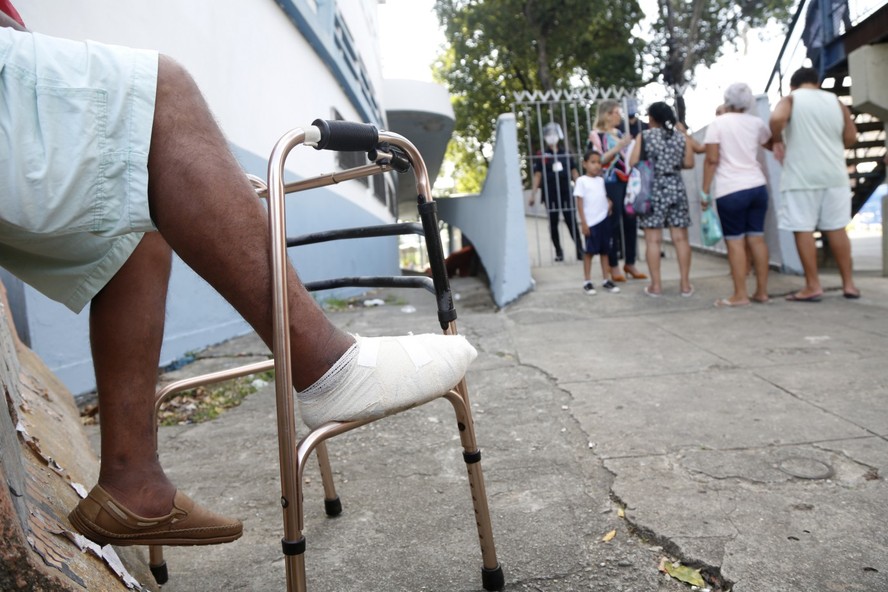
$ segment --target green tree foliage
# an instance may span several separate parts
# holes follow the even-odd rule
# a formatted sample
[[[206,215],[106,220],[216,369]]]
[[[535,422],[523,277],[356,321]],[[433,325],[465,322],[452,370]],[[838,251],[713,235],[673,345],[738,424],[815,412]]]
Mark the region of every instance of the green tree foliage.
[[[459,137],[459,140],[452,141],[448,144],[445,159],[453,163],[458,170],[454,183],[453,192],[457,194],[469,194],[480,193],[486,177],[488,163],[482,152],[482,147],[479,142],[471,137]]]
[[[436,77],[450,90],[456,117],[455,144],[448,150],[460,173],[487,167],[481,148],[492,143],[496,118],[502,113],[510,111],[514,91],[554,90],[582,86],[618,86],[635,87],[639,84],[640,43],[632,37],[632,29],[643,16],[636,0],[487,0],[436,0],[435,11],[444,29],[448,45],[435,64]],[[462,185],[458,189],[476,191],[484,175],[475,174],[468,187]]]
[[[654,76],[652,81],[659,81],[671,89],[676,97],[679,119],[684,121],[684,110],[683,93],[693,81],[693,73],[697,66],[712,66],[723,53],[725,48],[736,42],[744,30],[764,26],[771,18],[777,22],[788,23],[792,0],[657,0],[658,13],[652,29],[653,36],[645,51],[647,65]]]

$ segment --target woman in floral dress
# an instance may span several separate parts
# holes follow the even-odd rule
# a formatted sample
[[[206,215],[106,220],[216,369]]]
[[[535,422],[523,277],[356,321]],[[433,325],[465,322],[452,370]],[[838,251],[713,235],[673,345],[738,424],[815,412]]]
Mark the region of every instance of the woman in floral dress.
[[[657,298],[662,295],[661,272],[661,260],[663,228],[668,227],[678,260],[680,275],[680,290],[683,297],[691,297],[695,291],[689,280],[691,253],[687,230],[691,223],[686,189],[681,176],[681,168],[694,168],[694,156],[691,144],[682,132],[675,131],[676,117],[671,107],[662,101],[651,104],[648,111],[650,129],[643,131],[634,146],[630,161],[633,166],[641,160],[642,153],[653,164],[654,176],[651,198],[652,210],[648,214],[638,216],[638,224],[644,231],[646,247],[646,261],[652,282],[643,289],[646,295]]]

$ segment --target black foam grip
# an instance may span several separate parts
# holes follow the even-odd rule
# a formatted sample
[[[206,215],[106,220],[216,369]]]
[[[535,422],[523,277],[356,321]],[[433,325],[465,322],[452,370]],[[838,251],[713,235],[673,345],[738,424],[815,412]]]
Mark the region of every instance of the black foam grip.
[[[317,144],[316,149],[323,150],[369,152],[375,148],[379,142],[379,134],[377,129],[374,125],[344,121],[316,119],[312,124],[320,129],[321,137]]]

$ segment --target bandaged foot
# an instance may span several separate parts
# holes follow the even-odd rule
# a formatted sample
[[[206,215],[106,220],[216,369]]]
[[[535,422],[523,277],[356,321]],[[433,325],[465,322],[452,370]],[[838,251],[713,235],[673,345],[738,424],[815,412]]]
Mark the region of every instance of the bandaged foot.
[[[351,421],[383,417],[422,404],[446,393],[458,384],[477,355],[475,348],[461,335],[422,334],[409,336],[365,338],[355,335],[356,343],[316,382],[297,396],[303,420],[311,430],[329,421]]]

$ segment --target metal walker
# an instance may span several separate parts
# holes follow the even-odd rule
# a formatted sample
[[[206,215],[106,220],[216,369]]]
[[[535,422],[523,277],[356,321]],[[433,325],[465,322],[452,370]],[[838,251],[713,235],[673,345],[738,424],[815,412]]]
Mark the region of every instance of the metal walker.
[[[409,140],[397,134],[377,130],[373,125],[318,119],[310,127],[289,130],[276,144],[269,160],[267,185],[255,176],[251,180],[260,197],[267,197],[271,240],[274,325],[272,354],[274,359],[174,382],[159,390],[155,402],[155,420],[163,402],[174,393],[273,369],[275,373],[275,391],[284,533],[282,540],[288,592],[306,592],[304,552],[305,548],[302,482],[305,464],[312,451],[316,451],[325,494],[325,512],[332,517],[343,510],[335,488],[325,441],[378,419],[348,422],[329,422],[311,431],[296,442],[294,393],[290,364],[290,345],[286,276],[288,247],[345,239],[416,234],[424,236],[433,277],[348,277],[305,283],[306,290],[313,291],[349,286],[423,288],[435,295],[439,323],[444,334],[457,334],[456,317],[439,233],[435,202],[431,198],[427,170],[419,152]],[[403,172],[414,171],[420,223],[403,223],[335,230],[288,238],[286,233],[285,195],[391,171]],[[469,480],[482,557],[482,585],[487,590],[500,590],[505,586],[503,570],[497,559],[487,498],[466,384],[464,377],[455,388],[441,395],[451,403],[454,409]],[[283,180],[285,162],[291,150],[298,145],[330,150],[367,152],[370,164],[286,184]],[[161,546],[150,546],[149,565],[158,583],[164,584],[169,578]]]

